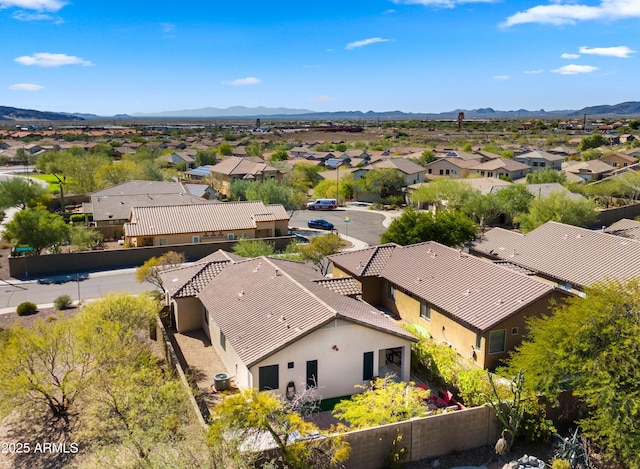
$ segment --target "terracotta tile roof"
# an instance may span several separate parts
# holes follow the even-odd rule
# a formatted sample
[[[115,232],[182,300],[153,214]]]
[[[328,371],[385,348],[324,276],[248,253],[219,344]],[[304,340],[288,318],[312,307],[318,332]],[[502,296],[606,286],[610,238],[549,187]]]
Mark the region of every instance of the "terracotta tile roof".
[[[355,299],[341,295],[315,282],[321,278],[317,272],[307,265],[290,261],[262,257],[229,265],[216,276],[198,296],[213,320],[221,329],[239,357],[250,367],[267,357],[335,319],[343,319],[411,340],[416,340],[380,310]]]
[[[524,235],[497,228],[490,230],[481,238],[473,242],[471,250],[496,259],[502,259],[563,282],[567,282],[578,287],[584,287],[606,279],[623,280],[640,276],[640,242],[605,233],[550,221],[530,232]]]
[[[394,250],[380,275],[402,290],[417,298],[422,299],[461,322],[480,331],[490,330],[494,325],[508,318],[526,306],[546,296],[554,290],[551,285],[434,242],[428,242],[398,248]]]
[[[632,239],[636,241],[640,241],[640,221],[638,221],[627,219],[622,219],[603,230],[606,233]]]
[[[350,277],[339,277],[341,278],[336,278],[317,280],[315,282],[322,286],[330,289],[342,295],[349,296],[354,296],[363,294],[361,290],[354,278]]]
[[[379,276],[382,270],[395,248],[400,247],[395,244],[385,244],[370,247],[360,250],[340,253],[327,257],[337,266],[358,277]]]
[[[265,205],[260,201],[245,201],[243,202],[211,203],[188,205],[175,205],[132,208],[130,222],[124,224],[125,236],[150,236],[168,234],[191,233],[214,231],[225,231],[251,229],[256,229],[256,216],[261,220],[265,220],[269,215],[271,220],[289,220],[290,216],[281,204]]]

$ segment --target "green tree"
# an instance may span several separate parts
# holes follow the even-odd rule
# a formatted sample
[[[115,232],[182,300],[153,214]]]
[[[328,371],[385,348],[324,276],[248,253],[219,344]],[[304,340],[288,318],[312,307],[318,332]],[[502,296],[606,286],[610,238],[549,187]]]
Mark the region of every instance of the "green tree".
[[[285,174],[285,182],[294,189],[306,192],[317,184],[320,180],[318,173],[324,169],[309,162],[299,162],[294,165],[292,170]]]
[[[478,191],[474,191],[470,197],[466,200],[462,210],[466,215],[479,225],[481,230],[484,232],[487,222],[490,222],[496,218],[501,212],[501,207],[496,193],[483,194]]]
[[[197,166],[214,165],[218,162],[218,154],[215,148],[208,148],[203,150],[199,150],[196,152],[195,161]]]
[[[354,190],[358,192],[367,192],[377,194],[383,199],[395,195],[399,194],[404,184],[404,179],[401,172],[394,168],[376,168],[366,172],[364,176],[354,182]]]
[[[561,191],[554,191],[546,197],[536,198],[530,204],[528,213],[522,213],[516,217],[516,222],[520,223],[520,227],[525,233],[531,231],[549,221],[554,221],[566,224],[583,227],[590,227],[597,219],[596,204],[587,198],[573,199],[565,192]]]
[[[323,467],[327,468],[338,467],[340,462],[346,460],[350,451],[348,444],[339,436],[328,438],[314,438],[320,431],[314,424],[307,421],[283,399],[269,391],[258,392],[255,387],[227,397],[215,409],[215,413],[207,432],[207,439],[211,447],[216,447],[231,440],[236,461],[241,458],[240,448],[255,441],[262,441],[267,438],[274,443],[276,449],[269,460],[276,465],[278,461],[286,467],[307,468]],[[248,465],[250,461],[243,461]]]
[[[103,237],[102,233],[95,229],[87,227],[83,225],[74,225],[70,227],[69,234],[69,238],[70,244],[80,251],[84,251],[96,248],[103,241]]]
[[[446,209],[457,209],[463,206],[468,197],[473,193],[473,189],[467,184],[459,180],[444,178],[437,178],[422,186],[412,193],[411,200],[417,203],[428,203],[436,206],[437,210]]]
[[[602,154],[598,149],[594,148],[590,148],[585,150],[580,153],[580,159],[583,161],[587,161],[599,159],[602,155]]]
[[[415,163],[420,165],[424,167],[425,166],[430,163],[436,160],[435,152],[431,150],[424,150],[419,158],[414,158],[412,159]]]
[[[234,253],[240,256],[248,258],[252,258],[264,256],[272,256],[275,252],[275,248],[273,244],[260,239],[253,239],[241,238],[232,248]]]
[[[355,394],[349,399],[343,400],[336,404],[333,415],[340,419],[348,422],[351,429],[361,429],[398,422],[421,416],[429,410],[425,403],[429,395],[429,391],[416,387],[413,383],[395,382],[390,375],[383,378],[377,378],[368,385],[356,385],[356,388],[363,389],[361,393]]]
[[[522,368],[527,386],[553,400],[564,390],[570,390],[582,405],[584,417],[577,421],[585,435],[602,446],[625,467],[640,467],[640,430],[637,425],[637,417],[640,413],[640,341],[640,280],[635,279],[624,282],[605,282],[586,289],[584,297],[572,297],[556,308],[551,316],[530,320],[528,337],[509,359],[506,374]]]
[[[496,197],[499,208],[499,212],[509,217],[513,225],[513,221],[518,214],[528,212],[530,204],[534,197],[524,184],[512,184],[503,188],[502,188],[496,193]]]
[[[526,175],[526,180],[528,184],[544,184],[557,182],[558,183],[564,184],[566,180],[566,173],[562,171],[555,170],[548,167],[541,170],[531,172]]]
[[[220,156],[224,157],[225,156],[229,156],[233,155],[233,149],[231,145],[227,142],[224,142],[217,146],[217,152]]]
[[[581,152],[585,151],[585,150],[598,148],[604,146],[608,143],[606,139],[600,134],[596,133],[588,137],[583,138],[578,145],[578,151]]]
[[[458,211],[449,211],[439,212],[435,216],[430,212],[418,211],[409,206],[401,216],[394,219],[385,232],[381,236],[381,243],[396,243],[402,245],[408,245],[428,241],[435,241],[448,246],[459,246],[473,239],[476,234],[476,224],[463,213]]]
[[[138,282],[142,283],[146,281],[150,283],[158,288],[162,288],[162,281],[160,275],[160,273],[166,270],[174,268],[185,262],[184,261],[184,254],[173,251],[169,251],[158,257],[152,257],[149,259],[141,266],[136,269],[136,278]]]
[[[272,154],[270,158],[271,161],[284,161],[289,159],[289,157],[288,153],[284,150],[278,150]]]
[[[4,208],[17,207],[23,210],[28,204],[32,200],[40,197],[47,192],[39,185],[19,177],[8,177],[10,178],[0,180],[0,208]]]
[[[338,253],[343,246],[343,242],[338,234],[332,233],[314,237],[313,237],[309,244],[303,244],[299,246],[299,251],[301,260],[310,261],[314,263],[320,272],[324,275],[327,274],[330,263],[327,258],[327,256]]]
[[[5,225],[5,229],[3,233],[3,237],[14,245],[28,245],[32,247],[34,254],[39,255],[45,249],[57,250],[61,244],[69,239],[69,227],[61,216],[50,212],[41,206],[34,208],[28,208],[16,213],[11,221]]]

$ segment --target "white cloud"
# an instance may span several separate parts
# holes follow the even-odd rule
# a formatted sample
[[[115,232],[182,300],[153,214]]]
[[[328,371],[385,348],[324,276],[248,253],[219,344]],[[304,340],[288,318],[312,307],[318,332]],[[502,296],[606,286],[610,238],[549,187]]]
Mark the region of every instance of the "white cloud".
[[[535,70],[526,70],[522,72],[525,74],[540,74],[544,73],[544,69],[537,69]]]
[[[24,91],[35,91],[39,90],[43,88],[43,86],[35,84],[23,83],[20,83],[9,86],[9,89],[13,90]]]
[[[325,96],[319,96],[312,99],[312,101],[317,102],[322,102],[335,101],[335,97],[334,99],[333,97],[324,95]]]
[[[65,65],[76,65],[89,66],[93,65],[92,63],[79,57],[66,55],[67,54],[40,53],[36,53],[30,56],[21,56],[14,59],[14,61],[23,65],[45,67],[57,67]]]
[[[539,5],[517,13],[507,18],[502,25],[507,27],[519,24],[532,23],[551,24],[555,25],[574,24],[579,21],[598,20],[616,20],[640,17],[640,1],[636,0],[601,0],[599,5],[593,6],[589,5],[575,4],[555,3],[547,5]]]
[[[393,0],[394,3],[399,4],[413,4],[436,7],[449,8],[454,8],[456,5],[472,3],[492,3],[496,0]]]
[[[19,8],[28,10],[45,11],[58,11],[68,3],[60,0],[0,0],[0,9],[11,8]]]
[[[234,86],[238,86],[253,85],[261,83],[261,80],[257,78],[253,77],[246,77],[244,78],[240,78],[227,82],[223,82],[223,84],[226,84]]]
[[[598,70],[598,67],[588,65],[584,65],[570,64],[572,65],[567,65],[551,71],[551,72],[566,75],[573,75],[586,73],[590,73]]]
[[[370,38],[363,40],[352,42],[348,44],[345,48],[345,49],[350,50],[361,47],[376,43],[387,42],[391,41],[390,40],[377,37],[373,37],[375,38]]]
[[[502,80],[502,81],[510,79],[510,76],[508,75],[495,75],[493,78],[496,80]]]
[[[580,54],[564,53],[562,55],[561,53],[561,58],[566,59],[576,59],[580,57]]]
[[[164,34],[170,35],[174,33],[176,28],[175,24],[170,23],[166,22],[164,22],[159,24]]]
[[[637,52],[626,46],[621,46],[601,48],[590,48],[583,46],[579,48],[580,53],[585,54],[590,54],[595,55],[615,57],[622,58],[628,58],[632,54]]]

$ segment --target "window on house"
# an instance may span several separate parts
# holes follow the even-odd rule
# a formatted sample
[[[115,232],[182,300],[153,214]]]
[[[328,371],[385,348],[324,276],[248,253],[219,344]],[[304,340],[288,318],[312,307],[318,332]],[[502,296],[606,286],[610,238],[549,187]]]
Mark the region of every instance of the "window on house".
[[[487,177],[493,177],[494,172],[493,174],[493,172],[488,172],[487,175]]]
[[[274,390],[279,388],[279,365],[272,365],[270,366],[264,366],[259,368],[259,391]]]
[[[365,352],[363,355],[363,381],[368,381],[373,379],[374,375],[373,369],[374,361],[374,352]]]
[[[428,170],[428,174],[432,174],[432,170],[430,167]]]
[[[439,171],[439,175],[444,175],[444,173],[443,169],[440,169]]]
[[[293,369],[294,367],[294,362],[288,362],[288,366],[287,364],[288,369]]]
[[[200,243],[200,236],[199,236],[195,235],[197,236],[192,236],[192,242],[193,244],[197,244]]]
[[[227,233],[227,240],[233,240],[235,239],[235,235],[233,233],[229,233],[228,235]]]
[[[539,163],[535,161],[532,163],[533,168],[534,167],[538,167]]]
[[[489,347],[489,354],[501,353],[505,352],[506,348],[506,330],[502,329],[503,330],[495,330],[490,332],[490,336],[489,338],[490,342]]]
[[[388,285],[388,299],[395,301],[396,299],[396,289],[393,285],[389,284]]]
[[[546,163],[544,162],[540,162],[540,167],[545,167],[546,165]]]
[[[445,172],[446,175],[449,175],[450,174],[450,170],[448,168]]]
[[[220,344],[222,349],[226,351],[226,338],[221,329],[220,331]]]
[[[514,327],[513,329],[512,327],[512,335],[518,335],[519,331],[518,327]]]
[[[167,238],[159,238],[159,245],[167,245],[168,243],[168,242]]]
[[[624,164],[623,162],[623,167],[627,167],[628,165],[629,164],[625,162]]]
[[[431,317],[431,305],[428,303],[424,301],[420,303],[420,317],[428,321],[430,321]]]
[[[477,350],[481,350],[482,348],[482,335],[479,331],[476,335],[476,340],[475,349]]]

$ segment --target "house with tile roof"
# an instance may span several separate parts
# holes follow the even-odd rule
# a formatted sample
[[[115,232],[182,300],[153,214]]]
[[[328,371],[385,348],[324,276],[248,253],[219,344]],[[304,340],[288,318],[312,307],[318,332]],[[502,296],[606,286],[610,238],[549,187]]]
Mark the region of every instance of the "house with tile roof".
[[[448,177],[456,179],[465,179],[469,174],[469,169],[475,166],[480,162],[480,158],[476,159],[464,159],[457,157],[444,157],[438,158],[425,166],[427,179],[432,179],[436,177]]]
[[[478,367],[492,369],[515,347],[521,343],[526,329],[526,318],[548,314],[554,301],[561,301],[567,294],[549,284],[530,277],[524,268],[519,271],[492,263],[434,242],[427,242],[408,246],[390,244],[375,246],[356,251],[342,253],[331,256],[334,278],[353,277],[361,286],[363,300],[398,315],[404,320],[426,329],[435,340],[445,342]]]
[[[606,233],[614,235],[632,239],[636,241],[640,241],[640,221],[633,220],[629,219],[621,219],[603,230]]]
[[[469,168],[469,175],[479,175],[483,177],[505,177],[514,180],[523,178],[532,170],[529,166],[523,163],[511,159],[499,157],[485,162],[477,164]]]
[[[81,213],[85,214],[86,219],[88,223],[90,214],[94,225],[107,239],[117,239],[124,235],[124,225],[129,219],[131,208],[135,206],[176,205],[182,205],[208,203],[209,193],[206,185],[184,184],[176,182],[132,180],[104,189],[89,194],[90,201],[83,203]]]
[[[616,168],[621,168],[625,167],[630,166],[638,162],[638,158],[627,154],[619,152],[615,152],[603,156],[599,158],[599,161],[604,162]]]
[[[281,204],[272,204],[266,205],[261,201],[244,201],[238,202],[192,204],[155,206],[140,206],[132,207],[128,222],[124,224],[124,241],[135,247],[186,244],[246,238],[250,239],[275,237],[287,234],[290,215]]]
[[[589,160],[587,161],[571,161],[563,163],[563,171],[569,175],[577,176],[581,182],[586,182],[597,181],[605,177],[613,172],[614,167],[600,160]]]
[[[286,396],[288,392],[314,387],[323,399],[345,396],[358,392],[355,386],[367,384],[373,378],[394,371],[401,380],[409,380],[411,345],[416,339],[382,311],[354,298],[352,294],[358,291],[355,282],[344,279],[333,281],[322,276],[311,267],[302,263],[265,257],[248,260],[223,259],[218,256],[192,266],[165,271],[162,275],[166,295],[175,310],[176,323],[182,330],[202,328],[239,387],[254,387]],[[388,357],[393,357],[393,363],[388,362]]]
[[[236,180],[242,180],[263,182],[268,179],[274,179],[279,182],[282,180],[283,173],[278,169],[267,164],[263,160],[256,158],[255,159],[232,156],[224,159],[216,164],[207,167],[208,174],[213,181],[214,188],[217,192],[226,196],[230,196],[231,183]]]
[[[531,172],[548,168],[555,170],[560,170],[565,157],[560,154],[547,152],[540,150],[534,150],[520,155],[514,156],[513,160],[525,164],[531,168]]]
[[[640,277],[640,242],[598,230],[592,230],[550,221],[527,233],[523,234],[499,228],[493,228],[474,241],[468,250],[471,254],[484,257],[500,263],[507,263],[517,268],[528,270],[531,274],[553,285],[572,293],[582,295],[585,288],[593,284],[609,280],[622,281]]]

